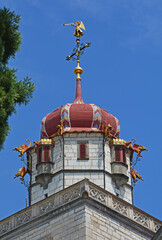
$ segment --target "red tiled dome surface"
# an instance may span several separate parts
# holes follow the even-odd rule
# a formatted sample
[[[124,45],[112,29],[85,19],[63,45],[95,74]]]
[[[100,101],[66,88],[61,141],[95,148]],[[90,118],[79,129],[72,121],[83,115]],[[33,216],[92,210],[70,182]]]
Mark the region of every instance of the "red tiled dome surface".
[[[119,136],[120,128],[119,122],[116,117],[115,117],[103,109],[99,107],[98,107],[94,104],[78,104],[72,103],[74,104],[67,104],[46,115],[43,119],[41,123],[42,124],[41,133],[41,138],[50,137],[58,132],[58,125],[60,124],[60,120],[64,121],[63,122],[65,132],[74,131],[74,132],[83,131],[83,132],[90,131],[98,131],[102,130],[102,123],[106,122],[106,124],[110,124],[112,127],[111,133],[117,137]]]
[[[67,104],[46,115],[43,119],[41,123],[41,138],[47,138],[51,137],[58,132],[58,125],[60,125],[60,120],[62,120],[64,127],[64,131],[67,132],[92,132],[101,131],[102,129],[102,125],[103,123],[110,124],[112,127],[111,134],[112,134],[117,137],[119,136],[120,129],[120,125],[118,119],[103,109],[99,107],[94,104],[85,104],[82,99],[81,89],[80,82],[81,81],[77,80],[76,94],[76,98],[72,104]]]

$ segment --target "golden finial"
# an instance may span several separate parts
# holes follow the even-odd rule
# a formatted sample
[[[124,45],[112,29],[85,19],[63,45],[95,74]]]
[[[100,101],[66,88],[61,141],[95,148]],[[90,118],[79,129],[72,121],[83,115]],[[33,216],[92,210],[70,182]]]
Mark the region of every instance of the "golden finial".
[[[80,60],[77,60],[77,67],[74,68],[74,73],[77,75],[76,80],[81,80],[80,74],[81,75],[83,73],[83,69],[79,66]]]

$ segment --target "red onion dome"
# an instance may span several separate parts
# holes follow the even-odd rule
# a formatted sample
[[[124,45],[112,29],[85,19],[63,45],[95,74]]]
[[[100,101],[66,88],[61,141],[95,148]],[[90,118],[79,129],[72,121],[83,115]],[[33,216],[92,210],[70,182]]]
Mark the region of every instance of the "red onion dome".
[[[64,132],[102,132],[102,125],[105,124],[109,124],[113,127],[110,131],[110,133],[116,137],[118,137],[120,132],[120,125],[118,119],[109,113],[105,110],[99,107],[94,104],[85,104],[83,101],[82,97],[80,81],[81,81],[80,74],[84,71],[79,67],[79,63],[78,61],[78,66],[73,70],[75,70],[75,74],[77,74],[76,83],[77,81],[76,90],[76,96],[74,102],[71,104],[67,104],[58,108],[51,113],[47,114],[43,119],[41,123],[41,138],[49,138],[58,133],[58,125],[60,125],[60,121],[61,119],[64,127]]]
[[[103,123],[110,124],[112,127],[111,134],[112,134],[117,137],[119,136],[120,129],[120,125],[118,119],[103,109],[99,107],[94,104],[87,104],[83,103],[81,104],[74,103],[70,104],[67,104],[55,110],[51,113],[47,114],[43,119],[41,123],[42,126],[41,131],[41,138],[49,138],[56,134],[58,130],[58,125],[60,124],[60,120],[62,120],[64,127],[64,132],[91,132],[102,131],[102,125]]]

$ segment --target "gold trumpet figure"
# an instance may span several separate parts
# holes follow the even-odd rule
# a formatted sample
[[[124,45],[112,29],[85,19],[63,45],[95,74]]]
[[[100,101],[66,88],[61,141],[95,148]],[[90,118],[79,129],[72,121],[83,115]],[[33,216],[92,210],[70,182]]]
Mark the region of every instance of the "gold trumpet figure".
[[[75,27],[76,28],[74,34],[75,37],[82,37],[84,33],[83,32],[81,29],[81,28],[85,30],[85,27],[82,21],[77,21],[77,22],[65,24],[63,24],[63,26],[67,26],[70,25]]]

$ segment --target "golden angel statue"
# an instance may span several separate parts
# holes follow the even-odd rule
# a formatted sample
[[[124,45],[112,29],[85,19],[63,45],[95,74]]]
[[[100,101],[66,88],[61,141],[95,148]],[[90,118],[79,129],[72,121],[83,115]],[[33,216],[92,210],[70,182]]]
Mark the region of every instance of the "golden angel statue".
[[[63,26],[71,25],[75,27],[76,28],[74,34],[75,37],[82,37],[84,33],[83,32],[81,29],[81,28],[85,30],[85,27],[82,21],[78,21],[76,22],[67,24],[63,24]]]

